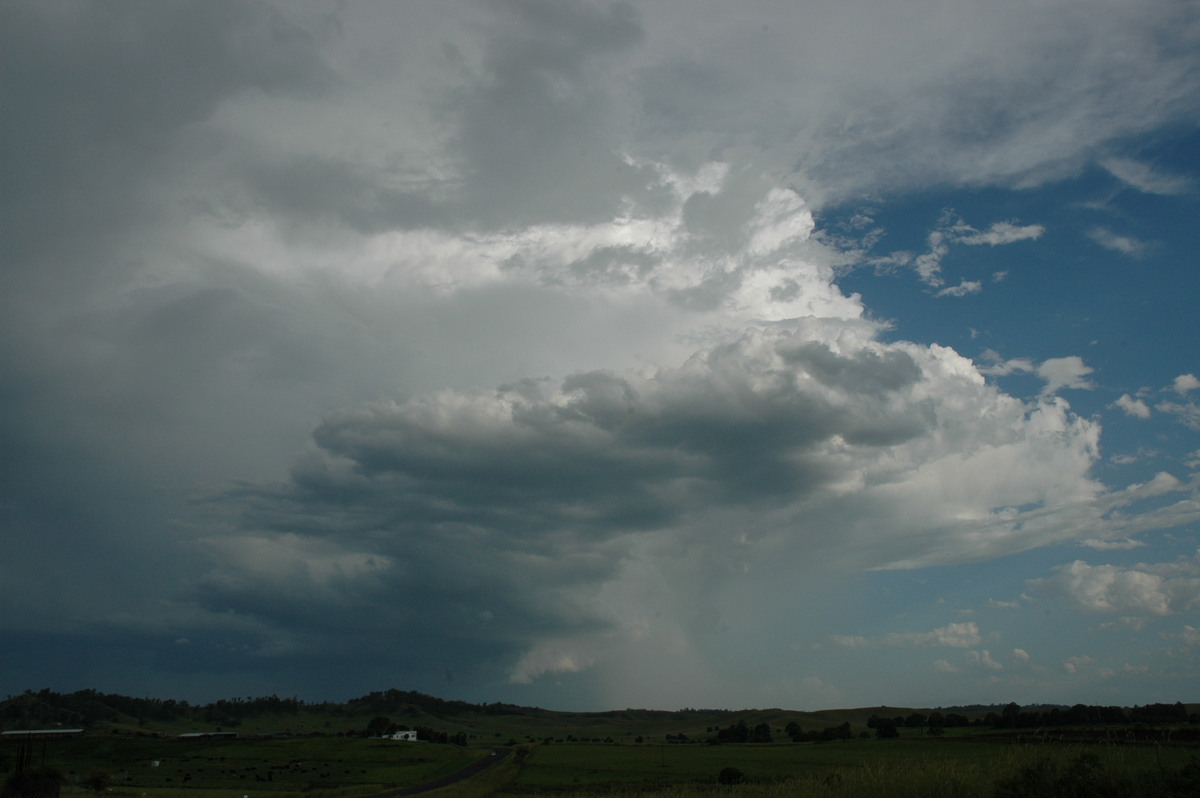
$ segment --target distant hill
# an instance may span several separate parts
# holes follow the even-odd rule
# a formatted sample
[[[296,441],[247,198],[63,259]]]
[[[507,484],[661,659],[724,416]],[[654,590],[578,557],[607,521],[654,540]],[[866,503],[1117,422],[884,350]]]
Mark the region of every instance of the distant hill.
[[[138,698],[89,690],[62,694],[47,689],[27,692],[0,701],[0,726],[1,730],[66,727],[121,733],[162,734],[223,730],[249,734],[362,734],[382,717],[391,725],[455,731],[469,729],[474,735],[592,739],[662,735],[695,739],[740,722],[753,726],[765,724],[780,731],[791,722],[812,730],[849,722],[862,727],[872,713],[907,714],[914,709],[889,707],[802,712],[779,709],[682,709],[677,711],[629,709],[594,712],[563,712],[504,703],[479,704],[439,698],[414,691],[392,689],[370,693],[342,703],[329,702],[309,703],[297,698],[263,697],[232,698],[200,705],[174,699]]]
[[[569,739],[631,741],[644,736],[678,741],[710,738],[736,724],[768,729],[780,739],[788,726],[814,732],[848,724],[860,733],[878,718],[910,721],[932,715],[954,716],[973,725],[1004,717],[1014,726],[1039,723],[1052,715],[1082,722],[1162,722],[1197,715],[1200,705],[1158,704],[1129,708],[1050,705],[973,705],[932,709],[884,706],[803,712],[780,709],[684,709],[676,711],[629,709],[600,712],[563,712],[503,703],[478,704],[396,689],[374,692],[343,702],[309,703],[299,699],[274,696],[234,698],[199,705],[173,699],[139,698],[88,690],[62,694],[46,689],[36,692],[28,691],[0,702],[0,730],[77,727],[112,734],[167,735],[204,731],[235,731],[240,734],[337,735],[367,735],[385,728],[423,728],[447,734],[463,733],[473,738]]]

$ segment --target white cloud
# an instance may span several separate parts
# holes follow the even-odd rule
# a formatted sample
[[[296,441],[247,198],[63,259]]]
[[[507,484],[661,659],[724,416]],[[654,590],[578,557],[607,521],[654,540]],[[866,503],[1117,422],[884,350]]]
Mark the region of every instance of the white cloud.
[[[1200,404],[1193,402],[1182,403],[1174,402],[1161,402],[1155,405],[1156,410],[1176,417],[1179,422],[1190,429],[1200,431]]]
[[[1106,228],[1097,226],[1087,232],[1088,237],[1101,246],[1129,256],[1139,256],[1146,250],[1147,244],[1132,237],[1119,235]]]
[[[1146,419],[1151,417],[1151,408],[1143,401],[1132,397],[1128,394],[1124,394],[1113,404],[1128,415],[1137,418]]]
[[[1144,546],[1145,542],[1129,538],[1114,540],[1107,540],[1089,539],[1081,541],[1081,545],[1100,551],[1111,550],[1127,550]]]
[[[946,234],[940,230],[934,230],[928,236],[929,251],[917,257],[914,262],[914,266],[920,280],[931,287],[937,287],[944,284],[944,279],[940,276],[942,259],[950,252],[946,240]]]
[[[1060,598],[1080,611],[1100,613],[1121,613],[1127,615],[1165,616],[1191,610],[1200,605],[1200,567],[1196,558],[1173,563],[1144,564],[1128,567],[1105,565],[1093,566],[1079,560],[1059,568],[1055,576],[1045,579],[1030,580],[1029,584],[1043,594]]]
[[[1043,390],[1044,394],[1054,394],[1065,388],[1085,390],[1092,390],[1095,386],[1084,377],[1093,372],[1092,368],[1087,366],[1079,356],[1068,356],[1068,357],[1048,359],[1038,366],[1036,373],[1048,383]]]
[[[1188,373],[1177,376],[1174,380],[1171,389],[1177,393],[1184,395],[1193,390],[1200,389],[1200,379],[1193,374]]]
[[[987,364],[980,367],[981,373],[1000,377],[1018,373],[1035,373],[1047,383],[1041,394],[1052,395],[1063,389],[1092,390],[1095,386],[1085,377],[1095,371],[1078,356],[1071,356],[1048,359],[1039,364],[1027,358],[1016,358],[1005,360],[997,353],[988,349],[981,355]]]
[[[978,231],[964,225],[956,228],[955,242],[968,245],[985,245],[997,246],[1027,240],[1036,240],[1046,231],[1043,225],[1018,225],[1011,222],[997,222],[985,231]]]
[[[1190,192],[1194,186],[1192,179],[1186,176],[1166,174],[1147,164],[1130,159],[1113,157],[1101,160],[1101,165],[1121,181],[1144,193],[1172,195]]]
[[[958,668],[946,660],[943,659],[933,662],[934,670],[940,673],[952,674],[960,672]]]
[[[970,651],[965,654],[965,659],[970,666],[987,670],[998,671],[1005,669],[1003,665],[992,658],[988,650]]]
[[[1018,648],[1014,648],[1012,652],[1013,658],[1022,663],[1028,663],[1030,660],[1030,656],[1025,650]]]
[[[958,286],[950,287],[941,290],[935,295],[940,297],[944,296],[961,297],[982,292],[982,283],[979,281],[969,281],[963,280]]]
[[[999,246],[1026,240],[1035,240],[1045,231],[1042,225],[1019,226],[1011,222],[996,222],[987,231],[979,231],[955,216],[951,210],[945,210],[936,227],[927,236],[928,251],[911,261],[920,281],[933,288],[943,286],[945,281],[941,274],[943,260],[950,254],[950,244]],[[968,281],[963,279],[958,286],[941,289],[936,295],[959,297],[982,292],[982,281]],[[907,253],[893,253],[889,262],[907,264],[908,259],[899,257]],[[993,282],[1001,282],[1008,272],[993,274]],[[878,266],[880,260],[870,261]]]
[[[1062,663],[1063,669],[1070,674],[1075,674],[1084,669],[1094,664],[1095,660],[1088,656],[1076,656],[1069,658]]]
[[[982,359],[988,364],[980,367],[980,372],[992,376],[1006,376],[1016,373],[1032,373],[1038,368],[1033,361],[1027,358],[1016,358],[1005,360],[996,352],[992,350],[986,350],[982,355]]]

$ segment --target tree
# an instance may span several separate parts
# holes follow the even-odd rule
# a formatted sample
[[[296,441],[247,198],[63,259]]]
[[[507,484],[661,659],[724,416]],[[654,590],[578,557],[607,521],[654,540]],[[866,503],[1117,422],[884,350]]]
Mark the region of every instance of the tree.
[[[375,716],[368,724],[366,728],[366,736],[373,737],[377,737],[383,735],[392,723],[388,717],[380,716]]]
[[[1020,715],[1020,707],[1016,702],[1011,702],[1003,708],[1000,719],[1000,728],[1016,728],[1018,719]]]
[[[898,738],[900,734],[894,721],[890,719],[878,719],[875,726],[876,736],[879,739],[889,739]]]
[[[750,741],[750,732],[744,720],[739,720],[737,723],[718,731],[717,739],[721,742],[726,743],[738,743]]]

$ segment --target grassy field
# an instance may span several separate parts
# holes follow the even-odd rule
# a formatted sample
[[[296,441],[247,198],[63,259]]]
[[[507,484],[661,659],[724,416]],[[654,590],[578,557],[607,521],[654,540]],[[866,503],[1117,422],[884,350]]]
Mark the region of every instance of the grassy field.
[[[1189,796],[1200,793],[1200,748],[1193,746],[1139,745],[1090,745],[989,741],[988,735],[933,738],[910,734],[895,740],[859,739],[820,743],[726,744],[602,743],[580,742],[525,745],[500,765],[464,783],[429,793],[430,798],[481,798],[488,795],[625,796],[809,796],[829,798],[881,794],[894,798],[909,796],[992,796],[1004,798],[1026,795]],[[88,798],[94,795],[80,785],[99,770],[112,776],[111,798],[351,798],[426,782],[459,769],[491,751],[486,745],[459,746],[334,737],[257,740],[200,740],[97,735],[49,742],[44,762],[68,777],[62,798]],[[718,774],[732,768],[742,775],[737,785],[719,785]],[[1193,763],[1193,783],[1179,787],[1189,762]],[[1077,781],[1088,788],[1082,791],[1062,787]],[[41,750],[36,750],[34,765],[41,764]]]
[[[1095,757],[1104,771],[1123,774],[1178,773],[1198,752],[1194,747],[1017,745],[963,740],[933,740],[914,738],[899,740],[859,740],[824,743],[752,745],[670,745],[614,746],[577,744],[538,746],[509,790],[516,795],[569,791],[580,795],[716,789],[718,775],[724,768],[737,768],[745,780],[736,788],[739,795],[773,794],[777,790],[810,795],[862,795],[874,793],[890,795],[989,795],[994,782],[1044,759],[1063,770],[1081,758]]]
[[[184,791],[189,798],[227,798],[231,796],[300,793],[312,796],[320,794],[362,794],[423,783],[460,769],[488,751],[451,746],[338,737],[253,740],[191,740],[95,736],[53,741],[46,746],[45,764],[62,772],[69,786],[78,784],[97,771],[109,774],[114,791],[150,798],[161,798],[167,792]],[[34,764],[42,764],[40,749],[34,756]]]

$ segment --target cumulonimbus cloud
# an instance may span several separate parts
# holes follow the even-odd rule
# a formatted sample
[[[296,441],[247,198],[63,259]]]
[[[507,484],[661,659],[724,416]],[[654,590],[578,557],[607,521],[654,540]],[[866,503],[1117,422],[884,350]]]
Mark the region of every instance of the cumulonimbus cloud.
[[[1067,539],[1078,533],[1063,509],[1075,503],[1082,515],[1100,489],[1087,474],[1096,454],[1097,427],[1051,401],[1028,406],[989,385],[968,361],[944,348],[879,342],[859,326],[832,327],[816,319],[751,330],[696,354],[680,366],[640,372],[591,371],[556,380],[525,380],[488,391],[434,393],[402,402],[376,402],[331,413],[314,433],[315,451],[297,464],[287,485],[248,487],[226,500],[241,507],[242,525],[264,534],[320,538],[322,561],[363,567],[374,554],[369,589],[402,605],[421,595],[470,618],[484,612],[496,620],[477,632],[541,652],[514,671],[521,682],[535,678],[537,668],[581,667],[604,656],[589,634],[634,634],[627,608],[595,599],[626,579],[631,552],[640,551],[641,569],[673,574],[675,602],[688,570],[733,552],[746,568],[809,570],[817,557],[828,567],[865,569],[967,561]],[[687,561],[656,562],[655,541],[686,545]],[[927,642],[965,646],[967,626],[950,626]],[[225,560],[214,568],[210,594],[239,582],[221,574],[237,565]],[[1037,509],[1052,499],[1056,512],[1039,518]],[[707,589],[716,591],[724,578],[717,571]],[[348,552],[338,560],[327,548]]]

